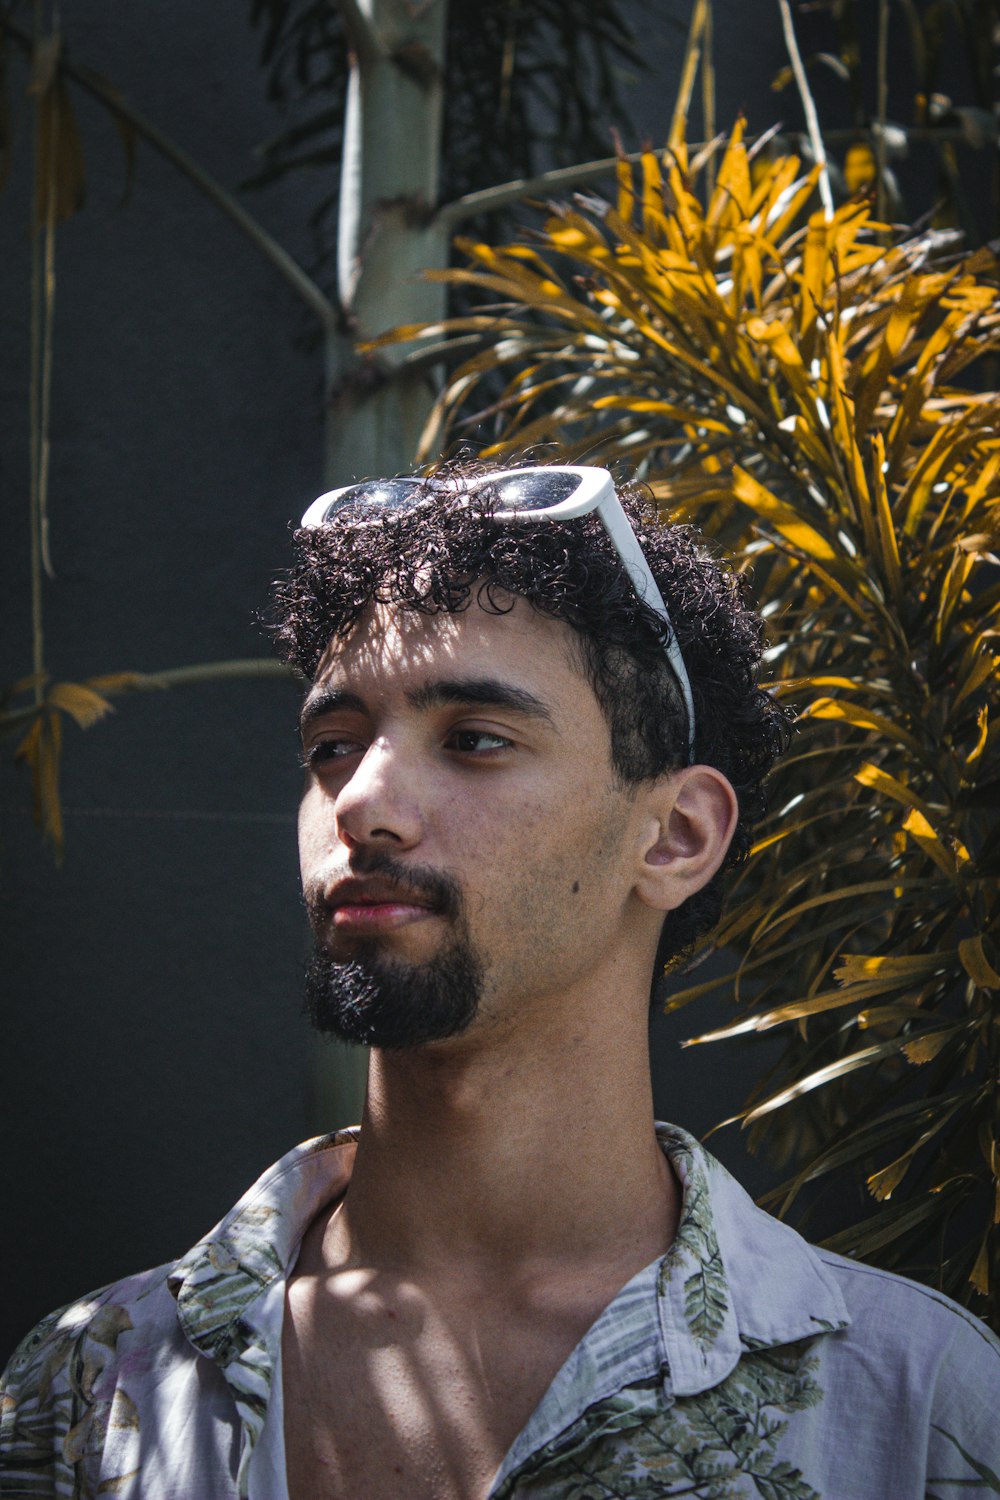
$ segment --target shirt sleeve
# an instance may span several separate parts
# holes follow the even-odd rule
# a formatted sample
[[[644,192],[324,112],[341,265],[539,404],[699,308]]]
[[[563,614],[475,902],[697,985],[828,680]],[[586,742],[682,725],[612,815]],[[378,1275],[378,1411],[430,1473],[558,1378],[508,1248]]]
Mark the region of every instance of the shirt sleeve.
[[[72,1343],[59,1328],[65,1309],[47,1316],[20,1344],[0,1377],[0,1494],[7,1500],[35,1500],[60,1494],[59,1459],[67,1433],[68,1402],[58,1394],[66,1381],[72,1356]],[[62,1489],[63,1494],[73,1493],[70,1487]]]
[[[938,1366],[929,1435],[926,1490],[927,1500],[953,1500],[973,1493],[985,1497],[1000,1494],[1000,1424],[997,1420],[997,1408],[1000,1401],[1000,1343],[985,1326],[956,1306],[952,1320],[952,1332],[945,1354]]]
[[[4,1500],[43,1500],[47,1497],[74,1497],[95,1492],[114,1397],[115,1351],[121,1333],[133,1326],[128,1307],[113,1301],[113,1286],[57,1311],[41,1321],[16,1350],[0,1380],[0,1494]]]

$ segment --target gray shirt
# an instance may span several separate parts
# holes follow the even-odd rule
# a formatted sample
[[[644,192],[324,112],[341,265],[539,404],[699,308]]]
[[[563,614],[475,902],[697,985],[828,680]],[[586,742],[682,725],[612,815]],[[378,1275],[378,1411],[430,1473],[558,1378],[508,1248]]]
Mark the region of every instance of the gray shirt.
[[[698,1143],[674,1126],[658,1125],[658,1137],[684,1188],[676,1242],[623,1288],[572,1352],[507,1454],[490,1488],[490,1500],[644,1500],[675,1495],[711,1500],[945,1500],[1000,1493],[1000,1342],[968,1312],[927,1287],[815,1248],[763,1211]],[[282,1422],[280,1352],[285,1283],[308,1223],[346,1190],[358,1132],[345,1131],[301,1145],[270,1169],[213,1231],[177,1262],[117,1283],[45,1319],[16,1352],[3,1379],[0,1424],[0,1491],[5,1500],[112,1495],[130,1500],[237,1500],[287,1500]]]

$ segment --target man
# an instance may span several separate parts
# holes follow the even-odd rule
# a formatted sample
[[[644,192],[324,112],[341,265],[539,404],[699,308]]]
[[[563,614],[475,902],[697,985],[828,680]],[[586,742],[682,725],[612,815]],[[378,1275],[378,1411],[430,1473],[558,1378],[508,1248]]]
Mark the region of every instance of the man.
[[[363,1126],[301,1146],[269,1171],[212,1233],[177,1263],[115,1285],[44,1321],[7,1371],[0,1492],[4,1497],[114,1494],[153,1500],[479,1500],[679,1497],[856,1500],[993,1493],[1000,1484],[1000,1347],[980,1323],[933,1291],[813,1248],[766,1214],[681,1130],[653,1126],[646,1038],[651,979],[717,915],[719,872],[744,855],[764,776],[785,732],[779,709],[754,685],[762,632],[735,583],[684,531],[664,527],[626,496],[627,521],[604,470],[446,470],[434,480],[360,485],[320,499],[297,538],[298,564],[278,593],[278,641],[311,682],[301,717],[306,782],[299,825],[303,887],[316,939],[306,1003],[318,1029],[373,1046]]]

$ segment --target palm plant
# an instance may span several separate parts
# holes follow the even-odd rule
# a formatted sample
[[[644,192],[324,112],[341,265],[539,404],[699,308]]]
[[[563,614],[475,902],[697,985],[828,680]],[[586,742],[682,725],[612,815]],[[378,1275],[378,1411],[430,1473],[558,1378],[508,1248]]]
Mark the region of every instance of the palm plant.
[[[468,316],[392,335],[447,349],[455,334],[478,345],[451,373],[424,438],[425,458],[472,433],[496,456],[555,441],[565,456],[621,464],[645,478],[666,516],[696,522],[733,555],[777,627],[767,659],[774,692],[797,706],[797,735],[771,786],[772,811],[710,945],[731,955],[730,972],[675,991],[672,1008],[728,984],[737,1008],[733,1023],[692,1043],[774,1032],[785,1044],[739,1117],[785,1170],[767,1201],[802,1222],[823,1192],[837,1194],[832,1246],[926,1278],[1000,1323],[1000,820],[997,816],[1000,674],[991,648],[1000,615],[997,533],[1000,397],[976,388],[984,357],[1000,340],[995,259],[989,250],[961,257],[954,238],[932,231],[897,238],[875,221],[865,198],[813,213],[817,171],[802,173],[797,159],[749,152],[737,125],[703,201],[698,188],[707,153],[690,163],[683,143],[619,171],[617,207],[586,200],[556,207],[543,231],[497,249],[465,241],[466,266],[439,274],[490,300]]]

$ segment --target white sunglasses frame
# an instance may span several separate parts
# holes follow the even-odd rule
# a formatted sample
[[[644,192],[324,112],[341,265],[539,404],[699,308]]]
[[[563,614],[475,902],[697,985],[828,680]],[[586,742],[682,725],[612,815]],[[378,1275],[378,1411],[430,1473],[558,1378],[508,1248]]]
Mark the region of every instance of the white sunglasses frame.
[[[577,488],[571,495],[553,505],[536,509],[499,507],[493,513],[493,519],[514,522],[562,521],[579,518],[596,511],[627,573],[638,598],[662,618],[669,630],[667,658],[684,702],[688,728],[688,763],[694,760],[695,738],[694,707],[690,680],[666,605],[633,529],[618,498],[611,475],[606,469],[591,466],[537,465],[491,472],[463,481],[461,493],[472,494],[508,478],[523,478],[535,474],[560,474],[572,476],[577,482]],[[359,481],[321,494],[307,509],[300,524],[306,529],[334,522],[335,514],[327,523],[326,514],[337,498],[369,481]],[[449,488],[447,479],[436,482],[432,475],[429,484]],[[414,483],[428,482],[414,479]]]

